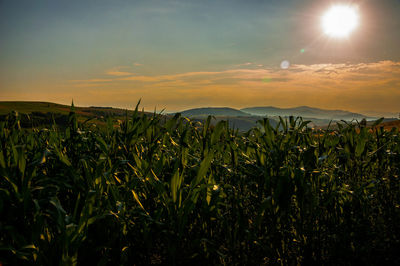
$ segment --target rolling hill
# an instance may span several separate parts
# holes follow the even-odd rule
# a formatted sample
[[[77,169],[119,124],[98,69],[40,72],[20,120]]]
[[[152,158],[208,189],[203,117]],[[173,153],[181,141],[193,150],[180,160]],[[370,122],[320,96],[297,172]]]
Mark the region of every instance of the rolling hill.
[[[21,118],[21,126],[29,128],[33,126],[41,126],[52,125],[54,120],[59,126],[65,126],[68,122],[68,115],[72,106],[48,102],[17,101],[0,101],[0,121],[4,120],[7,114],[13,111],[17,111]],[[78,121],[82,122],[88,120],[98,125],[105,125],[106,117],[112,117],[114,121],[119,120],[124,120],[127,111],[128,115],[132,115],[134,111],[124,109],[109,107],[79,107],[75,106],[75,112],[77,115]],[[144,114],[152,114],[146,112]]]
[[[392,128],[396,128],[400,129],[400,120],[394,120],[390,121],[384,122],[380,125],[382,126],[387,130],[391,130]]]
[[[208,107],[206,108],[199,108],[191,109],[180,112],[182,116],[190,118],[192,120],[203,122],[210,115],[216,118],[212,120],[212,124],[216,124],[220,121],[228,121],[230,127],[237,129],[241,131],[247,131],[256,126],[257,126],[257,121],[260,120],[260,117],[249,114],[233,108],[225,107]],[[270,119],[270,124],[274,126],[278,123],[274,119]]]
[[[23,101],[0,101],[0,115],[5,115],[12,111],[17,111],[22,114],[30,114],[34,112],[48,113],[69,114],[71,106],[65,105],[55,103],[47,102]],[[115,108],[111,107],[79,107],[75,106],[75,112],[80,116],[88,118],[100,116],[105,116],[109,115],[114,116],[125,116],[126,109]],[[128,110],[128,115],[132,113],[132,110]]]
[[[206,108],[199,108],[191,109],[180,112],[182,116],[191,117],[195,117],[204,116],[206,117],[210,115],[215,116],[251,116],[249,114],[233,108],[225,107],[208,107]]]
[[[280,108],[269,106],[265,107],[254,107],[244,108],[239,111],[241,111],[252,115],[261,116],[298,116],[310,118],[324,119],[335,120],[345,120],[349,121],[355,119],[360,120],[364,118],[368,118],[367,116],[360,114],[347,111],[339,110],[329,110],[310,107],[306,106],[302,106],[293,108]]]
[[[280,116],[302,116],[304,120],[311,120],[310,126],[315,127],[324,127],[332,120],[345,120],[349,121],[355,119],[360,120],[366,117],[365,115],[339,110],[327,110],[305,106],[293,108],[280,108],[268,106],[270,107],[256,107],[244,108],[240,110],[227,107],[212,107],[191,109],[179,112],[184,116],[197,121],[203,121],[210,115],[214,116],[213,124],[223,120],[229,121],[230,126],[238,129],[242,131],[246,131],[257,125],[256,122],[261,119],[261,116],[270,118],[271,124],[276,125]],[[13,110],[17,111],[21,114],[28,114],[31,121],[36,121],[36,125],[51,124],[54,118],[57,124],[65,124],[70,110],[70,106],[66,105],[48,102],[14,101],[0,101],[0,121]],[[127,110],[129,116],[134,111],[117,108],[109,107],[74,107],[80,121],[84,121],[91,118],[93,123],[104,124],[104,118],[109,116],[115,119],[119,119],[123,120]],[[394,121],[385,119],[383,124],[388,130],[392,127],[400,127],[399,120],[394,119]],[[27,128],[31,126],[33,122],[25,121]],[[145,112],[147,115],[152,113]]]

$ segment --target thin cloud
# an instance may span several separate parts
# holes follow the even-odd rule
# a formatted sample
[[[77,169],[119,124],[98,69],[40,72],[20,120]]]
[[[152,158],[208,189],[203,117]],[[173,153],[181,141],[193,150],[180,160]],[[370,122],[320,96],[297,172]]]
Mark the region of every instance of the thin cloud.
[[[112,79],[105,79],[97,78],[99,79],[94,79],[78,80],[70,80],[71,82],[78,83],[94,83],[111,82],[116,80]]]
[[[116,77],[123,76],[130,76],[135,74],[133,73],[125,70],[128,69],[129,71],[130,67],[128,66],[120,66],[111,69],[105,72],[106,75],[113,76],[118,76]]]
[[[130,72],[118,71],[110,71],[106,72],[107,75],[114,76],[129,76],[134,74]]]

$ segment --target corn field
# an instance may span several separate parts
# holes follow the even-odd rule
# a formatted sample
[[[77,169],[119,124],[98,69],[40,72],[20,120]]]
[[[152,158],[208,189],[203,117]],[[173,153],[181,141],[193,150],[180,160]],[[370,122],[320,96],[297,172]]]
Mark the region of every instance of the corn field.
[[[359,124],[343,123],[335,130],[315,130],[308,127],[308,122],[298,118],[281,119],[278,126],[273,127],[266,118],[246,134],[233,129],[224,120],[211,126],[211,117],[201,124],[176,115],[171,118],[155,114],[151,116],[138,112],[138,106],[134,113],[116,126],[110,118],[105,127],[95,127],[88,123],[79,123],[72,107],[67,127],[21,129],[17,113],[9,114],[5,122],[0,122],[0,264],[7,265],[146,265],[157,264],[180,265],[191,263],[197,265],[299,265],[400,264],[400,136],[398,130],[384,131],[378,120],[372,129]]]

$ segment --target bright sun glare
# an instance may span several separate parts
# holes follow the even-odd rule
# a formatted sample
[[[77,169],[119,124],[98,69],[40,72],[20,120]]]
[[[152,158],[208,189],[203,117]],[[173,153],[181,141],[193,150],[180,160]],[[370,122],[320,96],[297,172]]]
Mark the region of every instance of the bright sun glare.
[[[322,17],[322,27],[325,34],[331,37],[338,38],[343,38],[348,37],[351,32],[358,26],[359,22],[359,17],[357,8],[353,6],[343,5],[335,5],[330,8]]]

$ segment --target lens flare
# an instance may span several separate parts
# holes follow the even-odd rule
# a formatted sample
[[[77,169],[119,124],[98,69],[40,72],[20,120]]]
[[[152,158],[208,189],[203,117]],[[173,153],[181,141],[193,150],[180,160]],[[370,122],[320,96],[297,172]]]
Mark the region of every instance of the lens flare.
[[[280,65],[281,69],[288,69],[290,66],[290,62],[286,60],[282,61]]]

